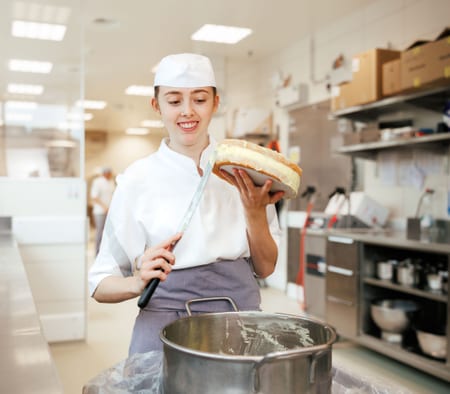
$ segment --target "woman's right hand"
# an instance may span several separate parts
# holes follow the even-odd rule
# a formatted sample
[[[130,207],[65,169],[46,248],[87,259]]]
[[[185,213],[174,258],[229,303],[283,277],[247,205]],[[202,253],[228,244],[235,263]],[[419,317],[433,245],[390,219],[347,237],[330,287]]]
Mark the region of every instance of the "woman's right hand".
[[[172,252],[173,246],[182,236],[182,233],[178,233],[157,245],[147,248],[141,258],[141,266],[139,272],[138,279],[140,291],[142,292],[151,279],[157,278],[164,282],[172,270],[172,267],[175,263],[175,256]]]

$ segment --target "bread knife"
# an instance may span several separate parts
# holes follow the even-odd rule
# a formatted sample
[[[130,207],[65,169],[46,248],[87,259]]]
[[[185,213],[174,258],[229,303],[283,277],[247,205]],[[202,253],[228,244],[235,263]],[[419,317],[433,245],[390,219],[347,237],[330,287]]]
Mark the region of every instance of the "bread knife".
[[[199,184],[183,217],[178,227],[177,233],[181,232],[184,233],[188,227],[195,212],[199,204],[207,182],[211,174],[216,158],[216,151],[214,150],[210,157],[206,166]],[[160,278],[152,278],[142,293],[138,301],[138,305],[141,309],[146,307],[153,294],[160,282]],[[168,250],[173,251],[178,241],[176,241],[169,246]]]

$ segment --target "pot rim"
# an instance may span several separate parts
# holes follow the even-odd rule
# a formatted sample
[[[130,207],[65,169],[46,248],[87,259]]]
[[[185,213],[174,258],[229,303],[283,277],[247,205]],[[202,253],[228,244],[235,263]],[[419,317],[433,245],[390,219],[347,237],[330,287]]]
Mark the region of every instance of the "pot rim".
[[[337,334],[335,329],[331,326],[317,319],[285,313],[272,313],[261,311],[237,311],[233,312],[226,312],[204,313],[183,317],[165,326],[160,333],[160,338],[164,345],[179,351],[204,358],[225,360],[247,362],[255,362],[259,363],[263,361],[270,361],[270,359],[284,359],[295,358],[296,356],[320,353],[330,349],[337,339]],[[311,346],[275,352],[271,352],[264,355],[237,355],[214,353],[197,350],[184,346],[179,345],[168,339],[164,335],[166,328],[178,321],[187,320],[194,318],[200,318],[203,316],[220,316],[222,315],[241,315],[252,316],[256,315],[270,317],[284,317],[293,318],[310,322],[320,325],[330,334],[330,338],[325,343]]]

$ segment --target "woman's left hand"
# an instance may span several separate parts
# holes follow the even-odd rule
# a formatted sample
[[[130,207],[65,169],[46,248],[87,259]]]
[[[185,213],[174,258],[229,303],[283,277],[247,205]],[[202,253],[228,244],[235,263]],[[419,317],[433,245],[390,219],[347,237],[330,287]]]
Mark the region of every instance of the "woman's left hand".
[[[270,191],[273,181],[267,179],[263,186],[257,186],[245,170],[234,168],[233,171],[233,175],[223,170],[220,171],[224,177],[237,188],[240,194],[242,202],[246,210],[259,210],[266,207],[269,204],[274,204],[280,200],[284,196],[284,192],[280,191],[272,193]]]

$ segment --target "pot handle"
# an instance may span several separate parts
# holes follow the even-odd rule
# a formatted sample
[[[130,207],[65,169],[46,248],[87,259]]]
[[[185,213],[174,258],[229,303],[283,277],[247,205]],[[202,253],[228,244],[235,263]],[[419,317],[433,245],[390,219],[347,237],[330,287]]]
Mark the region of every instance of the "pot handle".
[[[300,354],[305,353],[305,348],[301,348],[303,351],[277,352],[273,353],[269,353],[256,363],[253,369],[253,389],[252,393],[260,393],[260,370],[263,365],[276,361],[294,358]],[[306,356],[311,358],[311,364],[309,374],[309,382],[314,384],[315,380],[315,372],[317,361],[320,357],[330,351],[329,347],[310,354],[306,354]]]
[[[233,299],[229,297],[222,296],[220,297],[207,297],[203,298],[193,299],[186,301],[185,306],[185,308],[189,316],[192,316],[192,312],[190,306],[192,303],[199,302],[220,301],[228,301],[231,305],[235,312],[238,312],[239,310],[236,304]]]

